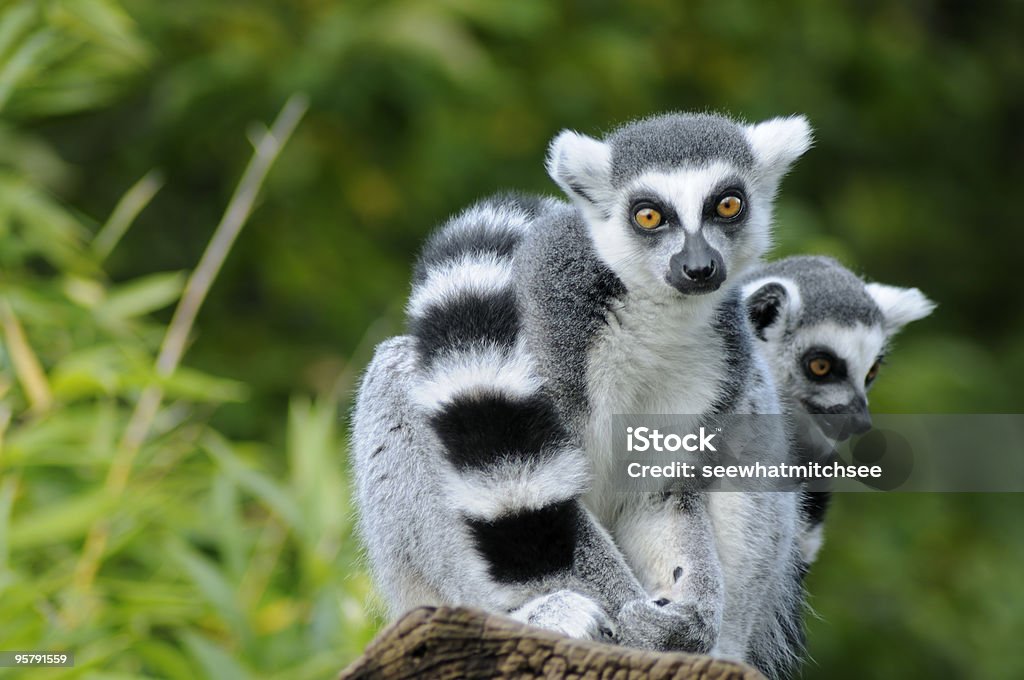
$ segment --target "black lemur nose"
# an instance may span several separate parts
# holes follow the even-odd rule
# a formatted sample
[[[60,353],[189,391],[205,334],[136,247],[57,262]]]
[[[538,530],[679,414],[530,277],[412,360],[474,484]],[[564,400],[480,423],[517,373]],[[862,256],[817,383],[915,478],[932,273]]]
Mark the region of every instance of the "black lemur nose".
[[[690,279],[699,282],[705,281],[713,277],[716,270],[716,266],[714,260],[709,260],[701,265],[690,266],[688,263],[683,265],[683,273]]]

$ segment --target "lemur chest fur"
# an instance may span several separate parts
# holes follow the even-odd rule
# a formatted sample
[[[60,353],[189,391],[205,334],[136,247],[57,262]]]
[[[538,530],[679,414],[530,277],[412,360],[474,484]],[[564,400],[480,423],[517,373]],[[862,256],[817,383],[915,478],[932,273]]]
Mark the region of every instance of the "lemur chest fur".
[[[594,467],[594,482],[586,504],[604,520],[609,521],[615,510],[614,467],[616,454],[612,446],[612,424],[614,414],[661,414],[698,415],[709,411],[718,396],[723,368],[722,340],[710,322],[718,295],[685,306],[628,294],[624,299],[613,302],[606,317],[607,324],[597,335],[588,353],[587,376],[589,410],[584,435],[584,445]]]

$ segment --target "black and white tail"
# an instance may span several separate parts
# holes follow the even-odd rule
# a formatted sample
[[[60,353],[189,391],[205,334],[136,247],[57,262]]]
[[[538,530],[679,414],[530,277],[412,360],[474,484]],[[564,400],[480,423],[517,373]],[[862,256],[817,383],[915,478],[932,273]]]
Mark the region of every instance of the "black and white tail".
[[[447,492],[454,507],[463,514],[492,576],[502,582],[524,582],[569,567],[572,563],[580,512],[576,499],[587,483],[583,454],[569,445],[567,434],[551,400],[543,393],[541,380],[522,338],[523,317],[517,294],[514,269],[516,248],[542,204],[515,197],[503,197],[481,202],[447,222],[427,243],[417,266],[408,307],[409,330],[416,340],[424,374],[414,399],[425,409],[444,448],[449,468]]]

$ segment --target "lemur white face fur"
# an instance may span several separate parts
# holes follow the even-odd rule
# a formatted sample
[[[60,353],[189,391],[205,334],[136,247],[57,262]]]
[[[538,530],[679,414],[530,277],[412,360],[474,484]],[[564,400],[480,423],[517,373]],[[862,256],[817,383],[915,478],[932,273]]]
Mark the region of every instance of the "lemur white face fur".
[[[586,219],[598,255],[632,292],[647,292],[655,298],[705,294],[718,290],[730,275],[737,275],[756,262],[768,246],[772,204],[780,179],[792,163],[811,146],[811,132],[805,117],[778,118],[746,127],[715,116],[667,117],[627,125],[602,141],[569,131],[561,133],[551,144],[547,165],[549,174],[578,205]]]
[[[829,439],[844,439],[851,434],[866,432],[871,426],[867,394],[879,372],[889,340],[906,324],[929,315],[936,306],[916,288],[901,288],[863,281],[830,257],[798,256],[763,265],[750,275],[742,290],[757,337],[761,340],[781,394],[795,407],[813,415],[834,416],[813,419]]]

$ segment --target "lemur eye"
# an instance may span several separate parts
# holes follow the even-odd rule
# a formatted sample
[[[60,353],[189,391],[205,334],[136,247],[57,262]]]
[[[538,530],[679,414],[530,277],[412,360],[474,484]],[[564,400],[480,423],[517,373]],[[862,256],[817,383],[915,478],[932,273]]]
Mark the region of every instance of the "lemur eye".
[[[801,360],[801,364],[806,377],[812,381],[825,383],[846,380],[848,373],[848,369],[845,361],[839,358],[830,351],[822,348],[814,348],[804,354]]]
[[[729,219],[733,218],[739,215],[743,206],[743,202],[740,197],[733,194],[727,194],[719,199],[716,208],[717,215],[722,218]]]
[[[634,213],[634,220],[637,225],[645,229],[652,229],[656,228],[662,224],[663,220],[662,214],[656,209],[652,207],[642,207]]]
[[[874,381],[878,374],[880,369],[881,364],[881,360],[876,360],[872,365],[869,370],[866,376],[865,380],[865,384],[869,384]]]
[[[826,377],[832,370],[832,363],[828,358],[822,357],[817,357],[810,360],[807,365],[808,369],[812,375],[819,377]]]

